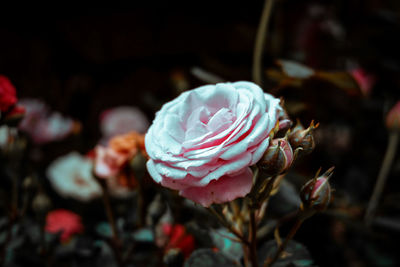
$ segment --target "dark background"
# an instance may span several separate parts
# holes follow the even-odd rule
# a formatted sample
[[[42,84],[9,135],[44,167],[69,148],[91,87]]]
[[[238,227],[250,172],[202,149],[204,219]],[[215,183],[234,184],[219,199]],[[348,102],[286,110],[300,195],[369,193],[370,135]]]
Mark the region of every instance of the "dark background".
[[[97,143],[99,137],[98,118],[101,110],[120,105],[134,105],[142,109],[151,120],[161,104],[177,95],[173,82],[174,73],[181,73],[192,88],[205,83],[192,75],[190,71],[194,67],[200,67],[229,81],[251,80],[251,66],[255,36],[264,1],[188,1],[183,3],[133,1],[126,5],[96,3],[90,6],[72,2],[51,6],[28,5],[23,4],[3,5],[0,12],[0,73],[9,77],[17,88],[19,98],[32,97],[42,99],[53,108],[82,122],[83,127],[80,151],[87,151]],[[340,117],[333,120],[335,109],[329,118],[315,114],[316,121],[347,124],[356,121],[360,124],[353,132],[355,139],[352,147],[346,156],[342,154],[326,155],[327,151],[321,148],[316,155],[325,155],[317,164],[327,167],[335,164],[338,168],[336,182],[338,189],[353,195],[353,203],[365,203],[371,191],[386,145],[386,132],[381,121],[385,107],[389,106],[399,99],[400,45],[400,1],[357,0],[305,1],[283,0],[277,2],[273,11],[264,60],[264,68],[271,66],[274,60],[279,58],[296,59],[314,68],[328,70],[346,70],[349,58],[377,77],[377,82],[368,100],[363,102],[361,112],[340,113]],[[307,245],[319,265],[324,266],[363,266],[371,254],[360,245],[367,240],[379,248],[393,260],[396,256],[395,240],[399,238],[399,231],[389,230],[383,234],[393,235],[391,240],[374,236],[365,236],[362,230],[352,232],[358,225],[347,228],[348,247],[342,247],[340,240],[331,241],[336,222],[327,217],[317,216],[314,222],[309,221],[299,233],[298,239]],[[338,37],[312,26],[330,18],[342,26],[345,34]],[[311,16],[309,10],[314,4],[323,8],[322,15]],[[387,190],[398,197],[397,182],[391,179]],[[354,262],[349,261],[348,253],[357,255]],[[398,163],[391,177],[399,176]],[[369,263],[374,266],[378,261]]]

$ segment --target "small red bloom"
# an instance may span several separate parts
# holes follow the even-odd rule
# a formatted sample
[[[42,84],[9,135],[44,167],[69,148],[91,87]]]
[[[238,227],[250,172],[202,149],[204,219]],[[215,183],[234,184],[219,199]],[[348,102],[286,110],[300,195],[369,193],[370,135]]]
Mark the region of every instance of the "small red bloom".
[[[174,248],[176,249],[180,249],[185,257],[185,258],[189,257],[192,252],[195,248],[194,237],[186,232],[185,228],[183,225],[179,224],[172,225],[168,224],[164,224],[162,227],[163,234],[165,234],[169,239],[165,247],[166,252],[167,251]]]
[[[11,82],[7,77],[0,75],[0,112],[4,112],[6,111],[11,107],[16,104],[17,100],[16,94],[16,90],[12,83]]]
[[[61,232],[61,236],[60,238],[62,242],[68,241],[70,237],[74,234],[81,233],[83,232],[83,227],[80,216],[70,211],[62,209],[54,210],[49,212],[46,218],[46,222],[45,231],[51,233],[56,233]]]

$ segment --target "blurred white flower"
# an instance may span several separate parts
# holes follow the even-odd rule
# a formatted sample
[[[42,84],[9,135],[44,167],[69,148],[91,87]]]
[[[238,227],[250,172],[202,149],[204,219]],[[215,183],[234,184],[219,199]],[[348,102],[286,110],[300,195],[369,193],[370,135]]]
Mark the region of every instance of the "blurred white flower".
[[[113,136],[127,133],[133,131],[140,133],[145,133],[149,127],[149,123],[144,113],[135,107],[123,106],[110,109],[103,112],[100,117],[100,127],[104,138],[108,139]]]
[[[55,190],[63,197],[70,197],[80,201],[88,201],[98,197],[101,195],[102,191],[100,186],[92,175],[92,167],[93,165],[92,160],[81,155],[77,152],[72,152],[57,159],[52,163],[50,165],[47,170],[47,176]]]

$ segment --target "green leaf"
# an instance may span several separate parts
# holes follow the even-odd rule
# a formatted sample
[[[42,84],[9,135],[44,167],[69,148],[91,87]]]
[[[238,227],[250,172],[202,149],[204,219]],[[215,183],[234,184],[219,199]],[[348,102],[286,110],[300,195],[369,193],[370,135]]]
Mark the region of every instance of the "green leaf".
[[[234,235],[224,228],[220,228],[211,232],[211,236],[214,244],[219,250],[222,253],[229,258],[233,260],[238,261],[243,257],[243,251],[242,244],[233,240],[237,239]]]
[[[272,266],[273,267],[309,267],[313,266],[313,260],[309,252],[305,246],[295,241],[291,240],[288,244],[285,250],[284,256],[277,260]],[[264,262],[267,258],[272,258],[275,254],[277,249],[277,245],[275,240],[270,240],[261,246],[261,247],[258,251],[258,259],[261,267]]]
[[[228,267],[241,266],[240,263],[229,258],[222,253],[218,252],[215,252],[211,249],[199,249],[195,251],[194,251],[189,258],[185,263],[184,267]]]

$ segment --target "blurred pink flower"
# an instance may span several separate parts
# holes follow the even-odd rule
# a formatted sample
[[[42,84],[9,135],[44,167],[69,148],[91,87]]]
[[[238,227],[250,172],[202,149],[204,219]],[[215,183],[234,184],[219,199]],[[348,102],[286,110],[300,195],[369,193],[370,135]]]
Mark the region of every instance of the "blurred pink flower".
[[[105,139],[108,139],[116,135],[124,134],[133,131],[135,131],[142,134],[146,132],[149,126],[149,123],[144,113],[139,110],[138,108],[134,107],[124,106],[109,109],[103,112],[100,117],[100,125],[101,131]]]
[[[349,71],[349,72],[358,85],[361,91],[364,96],[368,96],[371,92],[372,89],[375,84],[376,80],[375,76],[372,75],[366,72],[364,69],[360,68],[355,68]]]
[[[179,191],[181,195],[205,206],[215,203],[224,203],[239,197],[244,197],[251,189],[253,180],[250,166],[258,162],[270,143],[270,134],[276,125],[281,108],[279,99],[264,93],[260,87],[250,82],[237,82],[233,83],[221,83],[214,85],[208,85],[183,93],[175,99],[165,104],[157,114],[145,138],[146,150],[150,158],[147,164],[147,169],[154,180],[162,185]]]
[[[97,177],[105,179],[111,178],[116,176],[127,159],[126,156],[113,150],[112,148],[99,145],[95,148],[94,172]]]
[[[81,155],[77,152],[70,152],[70,153],[57,159],[51,163],[46,172],[47,176],[55,191],[57,191],[62,197],[69,197],[81,201],[88,201],[100,196],[102,192],[99,184],[94,178],[92,174],[92,169],[93,167],[92,160]]]
[[[61,232],[60,238],[63,243],[69,240],[71,236],[75,234],[82,233],[84,229],[80,216],[70,211],[63,209],[59,209],[48,212],[46,219],[45,231],[51,233],[57,233]]]
[[[25,107],[26,112],[24,118],[19,125],[19,129],[27,133],[31,137],[33,142],[37,144],[42,144],[54,141],[62,140],[72,133],[77,129],[78,123],[69,118],[66,118],[57,112],[51,113],[45,103],[41,102],[40,100],[34,99],[22,99],[20,102],[21,105]]]

